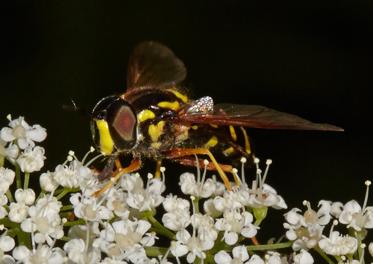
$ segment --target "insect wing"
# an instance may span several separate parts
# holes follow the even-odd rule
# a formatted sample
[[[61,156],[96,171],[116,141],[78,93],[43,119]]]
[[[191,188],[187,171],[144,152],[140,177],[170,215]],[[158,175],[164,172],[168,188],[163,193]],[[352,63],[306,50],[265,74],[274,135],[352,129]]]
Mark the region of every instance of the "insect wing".
[[[184,113],[179,116],[180,122],[193,123],[197,124],[202,123],[217,125],[230,125],[266,129],[278,129],[301,130],[313,130],[336,131],[343,131],[343,128],[328,124],[314,123],[295,115],[282,112],[262,106],[256,105],[219,104],[216,104],[214,108],[213,112],[208,114],[202,113]]]
[[[127,91],[129,91],[138,88],[169,88],[179,83],[185,79],[187,71],[182,61],[167,47],[157,42],[144,42],[136,46],[129,60],[127,79]]]

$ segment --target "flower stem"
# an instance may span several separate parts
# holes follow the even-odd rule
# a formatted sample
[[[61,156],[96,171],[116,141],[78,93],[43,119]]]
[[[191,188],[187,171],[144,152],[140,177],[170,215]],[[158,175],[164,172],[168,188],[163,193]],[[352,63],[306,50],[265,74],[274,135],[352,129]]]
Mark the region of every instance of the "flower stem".
[[[328,257],[319,247],[315,247],[314,250],[329,264],[335,264],[333,260]]]
[[[147,212],[145,215],[145,216],[147,219],[152,225],[154,230],[159,234],[167,237],[174,241],[175,238],[175,234],[168,229],[166,228],[160,223],[158,221],[151,213],[152,212]]]
[[[67,211],[69,211],[73,209],[73,206],[71,205],[64,205],[66,206],[62,206],[60,210],[60,212]]]
[[[30,173],[29,172],[25,172],[24,185],[24,187],[22,188],[27,189],[29,184]]]
[[[75,221],[71,221],[64,223],[64,226],[67,227],[78,225],[82,225],[86,223],[85,222],[83,219],[82,219]]]
[[[67,237],[68,236],[63,236],[63,237],[58,240],[60,240],[66,242],[70,241],[71,238]]]
[[[287,248],[291,247],[293,243],[292,241],[288,241],[288,242],[277,243],[271,244],[266,244],[258,245],[246,246],[247,250],[252,251],[262,251],[273,250]]]
[[[79,190],[76,188],[64,188],[62,192],[58,194],[60,195],[56,196],[57,201],[58,200],[62,199],[65,195],[71,192],[75,192]]]
[[[4,165],[4,160],[5,160],[4,156],[0,156],[0,167],[3,167]]]
[[[16,163],[15,165],[15,169],[16,179],[16,183],[17,189],[20,189],[22,186],[22,182],[20,172],[20,168]]]
[[[194,197],[196,198],[192,200],[192,201],[194,205],[195,213],[198,214],[199,212],[199,198],[198,197]]]
[[[14,199],[12,194],[10,190],[7,190],[6,195],[9,201],[10,202],[14,202]]]
[[[147,256],[152,257],[157,257],[161,255],[164,255],[167,251],[168,249],[167,248],[159,247],[145,247],[145,249]]]

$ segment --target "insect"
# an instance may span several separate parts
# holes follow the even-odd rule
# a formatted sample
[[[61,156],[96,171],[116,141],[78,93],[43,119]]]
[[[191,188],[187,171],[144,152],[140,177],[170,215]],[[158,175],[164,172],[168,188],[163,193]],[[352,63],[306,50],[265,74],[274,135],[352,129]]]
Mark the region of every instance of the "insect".
[[[129,60],[127,79],[127,89],[125,93],[118,95],[111,95],[100,100],[93,109],[91,127],[93,138],[99,151],[105,156],[109,157],[107,165],[101,174],[101,178],[105,178],[111,175],[112,179],[99,193],[106,191],[121,175],[138,170],[141,165],[141,158],[146,157],[156,159],[158,166],[156,174],[159,174],[159,167],[163,159],[172,160],[185,165],[195,165],[197,161],[202,164],[201,156],[208,156],[210,160],[208,169],[217,171],[228,190],[231,186],[227,173],[232,172],[232,166],[218,163],[215,157],[215,153],[219,152],[227,156],[238,154],[248,157],[252,155],[249,138],[245,128],[312,130],[339,131],[344,130],[334,125],[314,123],[294,115],[285,113],[262,106],[254,105],[214,104],[213,99],[207,96],[194,100],[190,99],[181,85],[186,76],[186,69],[182,61],[167,47],[157,42],[144,42],[136,46]],[[118,157],[123,154],[132,155],[132,162],[126,167],[122,167]]]

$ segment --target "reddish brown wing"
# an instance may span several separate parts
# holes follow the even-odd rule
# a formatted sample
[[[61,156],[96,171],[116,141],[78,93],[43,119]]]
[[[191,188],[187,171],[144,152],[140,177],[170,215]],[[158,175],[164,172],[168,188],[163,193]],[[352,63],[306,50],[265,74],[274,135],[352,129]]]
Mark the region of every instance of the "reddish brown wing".
[[[127,91],[138,88],[152,88],[156,89],[169,88],[179,83],[185,79],[187,71],[182,61],[167,47],[157,42],[144,42],[136,46],[130,57],[129,61],[127,77]]]
[[[343,129],[334,125],[326,124],[314,123],[295,115],[282,112],[258,105],[247,105],[225,104],[218,104],[214,106],[214,110],[210,113],[184,113],[179,116],[179,122],[183,123],[194,124],[203,123],[217,125],[230,125],[266,129],[278,129],[301,130],[313,130],[336,131],[343,131]]]

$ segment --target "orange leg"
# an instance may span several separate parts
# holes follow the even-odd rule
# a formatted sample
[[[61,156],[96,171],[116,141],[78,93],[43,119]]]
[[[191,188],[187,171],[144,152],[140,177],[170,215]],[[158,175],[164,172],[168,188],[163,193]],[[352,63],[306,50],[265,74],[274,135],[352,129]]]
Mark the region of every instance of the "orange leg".
[[[196,166],[197,164],[195,159],[191,158],[182,158],[178,159],[176,159],[174,160],[182,165],[189,166]],[[227,164],[223,164],[219,163],[219,165],[224,172],[232,173],[232,166]],[[206,167],[207,170],[218,171],[213,163],[209,163]],[[198,159],[198,163],[200,168],[204,168],[204,162],[202,159]]]
[[[113,175],[107,183],[99,190],[94,193],[94,196],[97,197],[104,193],[105,192],[109,189],[119,180],[122,175],[136,171],[141,168],[141,160],[139,159],[133,159],[129,165],[130,166],[128,166],[124,168],[122,167],[120,162],[118,158],[115,162],[115,164],[117,168]]]
[[[216,160],[212,153],[207,149],[203,148],[194,148],[196,149],[188,148],[174,148],[176,149],[172,149],[166,153],[167,157],[167,158],[172,159],[180,158],[185,156],[198,155],[205,155],[209,156],[210,159],[214,166],[216,170],[219,174],[225,185],[228,191],[232,190],[231,189],[231,185],[229,180],[227,176],[224,171]]]

